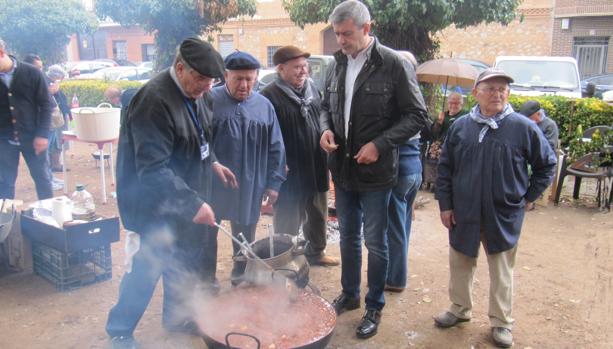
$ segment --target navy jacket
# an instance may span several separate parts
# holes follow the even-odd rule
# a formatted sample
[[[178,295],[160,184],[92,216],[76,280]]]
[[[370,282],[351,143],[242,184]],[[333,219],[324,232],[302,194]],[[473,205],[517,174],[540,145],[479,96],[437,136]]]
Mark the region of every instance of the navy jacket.
[[[499,129],[489,129],[481,143],[477,142],[482,125],[475,122],[467,115],[462,116],[451,125],[444,143],[439,161],[436,185],[436,197],[439,201],[440,211],[453,210],[457,224],[449,231],[450,244],[453,248],[468,256],[477,257],[482,232],[487,254],[493,254],[509,250],[515,246],[519,238],[523,221],[525,201],[534,202],[550,184],[555,171],[556,157],[544,136],[535,123],[518,113],[512,113],[499,122]],[[532,176],[528,175],[528,163],[532,168]]]
[[[49,92],[46,80],[44,74],[35,67],[29,64],[18,61],[10,85],[7,89],[3,82],[1,82],[2,100],[7,102],[7,106],[3,101],[0,110],[0,137],[14,139],[29,141],[36,137],[48,138],[50,133],[51,115],[52,111],[56,104]]]

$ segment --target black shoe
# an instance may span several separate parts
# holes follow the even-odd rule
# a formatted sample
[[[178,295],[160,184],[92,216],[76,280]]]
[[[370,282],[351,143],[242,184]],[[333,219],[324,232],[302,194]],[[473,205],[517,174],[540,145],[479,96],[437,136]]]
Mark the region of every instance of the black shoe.
[[[137,344],[135,340],[132,336],[116,336],[111,339],[111,345],[112,349],[136,349],[138,348]]]
[[[347,310],[352,310],[360,308],[360,298],[355,298],[347,296],[344,292],[342,294],[333,300],[332,305],[338,315]]]
[[[369,338],[377,334],[377,330],[381,319],[381,311],[374,309],[367,309],[359,325],[356,330],[356,334],[358,338],[363,339]]]

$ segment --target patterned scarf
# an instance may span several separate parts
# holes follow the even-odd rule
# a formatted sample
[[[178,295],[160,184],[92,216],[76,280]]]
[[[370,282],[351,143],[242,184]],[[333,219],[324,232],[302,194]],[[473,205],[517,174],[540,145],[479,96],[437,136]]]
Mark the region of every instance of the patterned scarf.
[[[474,121],[480,124],[484,124],[479,133],[478,141],[481,143],[485,135],[489,129],[498,129],[498,123],[502,120],[508,115],[514,112],[514,111],[511,105],[507,103],[505,107],[501,113],[499,113],[492,117],[486,117],[481,114],[480,108],[478,104],[472,108],[469,114],[470,118]]]
[[[310,81],[306,81],[301,91],[292,87],[292,86],[280,78],[275,79],[275,83],[287,96],[291,100],[296,103],[300,107],[301,115],[306,118],[308,115],[308,106],[314,101],[315,97],[313,93],[313,90],[310,85],[311,85]]]

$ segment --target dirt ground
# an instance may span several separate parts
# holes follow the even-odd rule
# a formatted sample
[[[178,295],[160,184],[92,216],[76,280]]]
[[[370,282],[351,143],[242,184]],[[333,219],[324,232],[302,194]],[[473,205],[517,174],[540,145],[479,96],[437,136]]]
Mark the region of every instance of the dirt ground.
[[[612,320],[613,308],[613,213],[602,213],[584,200],[578,205],[567,200],[558,207],[542,206],[527,214],[518,250],[514,289],[515,348],[613,348]],[[410,278],[408,290],[399,294],[386,293],[386,305],[378,335],[368,340],[356,340],[354,332],[363,310],[346,313],[340,316],[329,348],[491,348],[487,310],[488,279],[487,266],[483,257],[479,262],[474,290],[475,309],[472,321],[456,328],[441,330],[433,327],[432,316],[448,306],[447,288],[449,275],[447,233],[439,221],[437,205],[429,191],[422,191],[417,195],[429,201],[417,212],[410,243]],[[123,231],[122,242],[112,244],[113,279],[67,292],[58,292],[51,283],[29,271],[0,276],[0,348],[109,348],[109,341],[104,331],[107,313],[116,300],[120,281],[124,272]],[[166,332],[161,328],[162,290],[160,285],[135,334],[142,348],[207,348],[200,338]],[[108,204],[102,206],[98,170],[90,154],[95,150],[93,145],[78,143],[69,151],[68,161],[71,192],[76,179],[88,185],[87,189],[96,197],[98,212],[108,216],[117,214],[116,200],[110,196]],[[331,300],[340,292],[340,267],[312,267],[310,277],[321,290],[324,298]],[[220,259],[218,275],[224,290],[229,289],[230,254],[231,250],[228,238],[220,234]],[[35,199],[34,189],[26,167],[22,161],[18,183],[18,198],[28,202]],[[328,254],[339,256],[338,242],[329,243]],[[264,224],[270,221],[270,217],[263,217],[258,231],[260,235],[265,233]],[[108,193],[114,189],[107,177]],[[593,197],[594,191],[590,189],[585,192]],[[362,291],[366,293],[365,276]]]

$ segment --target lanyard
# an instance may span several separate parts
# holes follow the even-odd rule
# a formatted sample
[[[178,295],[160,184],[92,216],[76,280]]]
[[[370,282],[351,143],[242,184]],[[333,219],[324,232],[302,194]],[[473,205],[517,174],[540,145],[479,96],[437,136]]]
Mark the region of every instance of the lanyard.
[[[186,106],[189,111],[190,115],[190,117],[196,128],[199,133],[200,144],[205,144],[204,130],[195,112],[192,107],[191,103],[187,98],[183,98]]]

